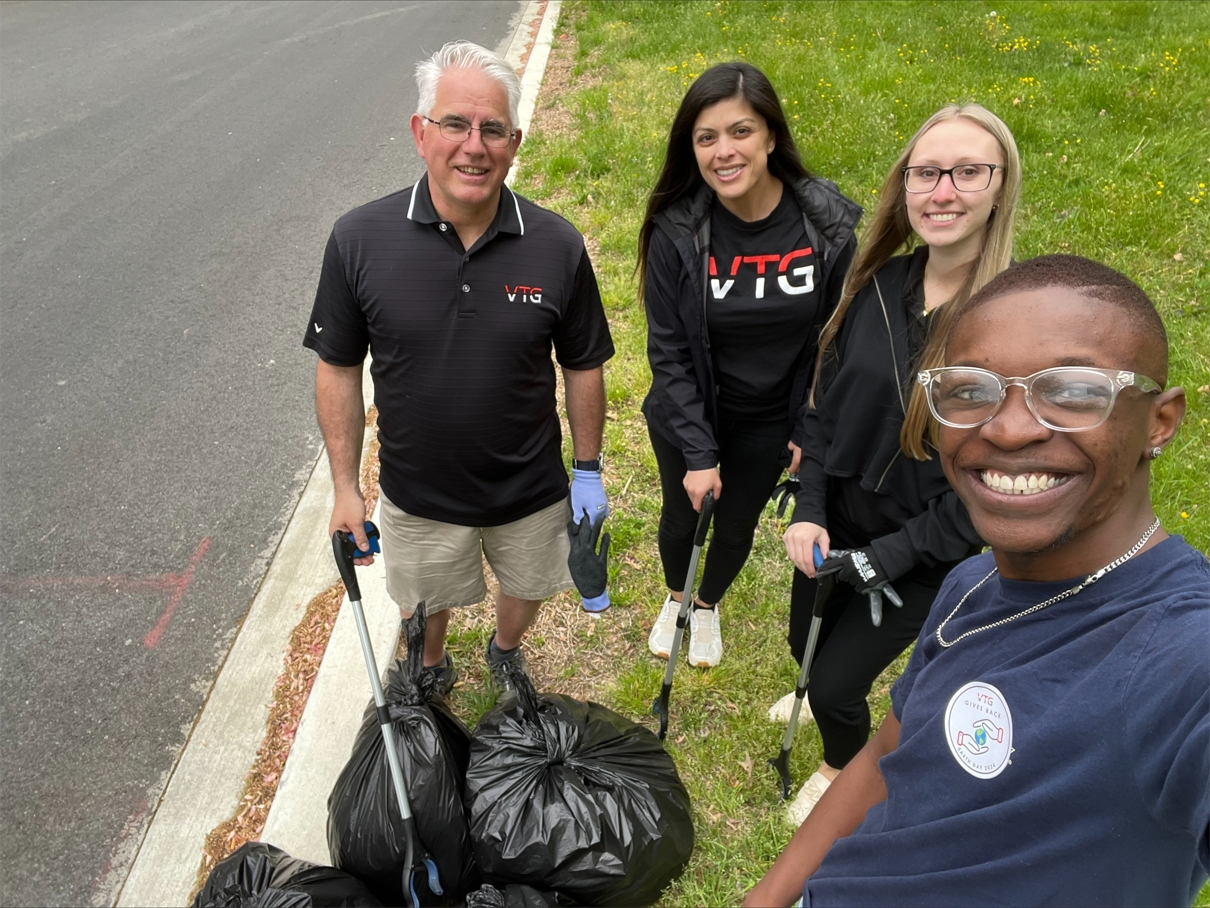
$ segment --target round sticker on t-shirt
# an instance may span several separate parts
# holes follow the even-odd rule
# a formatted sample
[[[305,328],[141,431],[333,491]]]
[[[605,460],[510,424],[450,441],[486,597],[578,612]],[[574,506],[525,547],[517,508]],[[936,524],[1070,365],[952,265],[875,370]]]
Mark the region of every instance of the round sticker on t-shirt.
[[[945,711],[944,726],[950,751],[959,764],[970,774],[981,779],[991,779],[1000,774],[1009,763],[1012,750],[1012,717],[1004,697],[996,687],[983,682],[971,682],[956,690]]]

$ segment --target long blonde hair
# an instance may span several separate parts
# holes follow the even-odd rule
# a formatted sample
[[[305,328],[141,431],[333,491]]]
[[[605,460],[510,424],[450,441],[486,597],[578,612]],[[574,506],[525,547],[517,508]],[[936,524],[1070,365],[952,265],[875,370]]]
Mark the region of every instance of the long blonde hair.
[[[897,251],[914,249],[918,242],[909,222],[903,173],[920,138],[938,123],[959,118],[969,119],[992,135],[1000,145],[1005,163],[999,194],[990,215],[979,256],[957,293],[931,317],[927,340],[915,368],[928,369],[943,365],[944,343],[951,320],[964,300],[1011,264],[1014,216],[1021,189],[1021,170],[1019,154],[1011,132],[1002,120],[978,103],[950,104],[935,113],[918,129],[892,167],[880,189],[878,206],[863,236],[861,247],[847,273],[839,304],[821,331],[810,403],[814,406],[824,359],[831,350],[855,296]],[[900,436],[900,445],[905,454],[918,460],[931,459],[928,448],[936,446],[937,426],[930,416],[923,388],[913,381]]]

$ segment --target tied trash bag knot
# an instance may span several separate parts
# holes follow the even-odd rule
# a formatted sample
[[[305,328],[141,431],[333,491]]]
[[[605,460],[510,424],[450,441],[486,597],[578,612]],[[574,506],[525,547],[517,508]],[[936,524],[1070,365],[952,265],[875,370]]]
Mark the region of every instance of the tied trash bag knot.
[[[433,697],[436,684],[436,679],[432,671],[426,669],[423,663],[424,640],[427,622],[426,611],[426,602],[422,601],[417,606],[412,616],[404,620],[403,625],[407,651],[403,672],[396,675],[399,681],[388,693],[388,703],[392,719],[402,718],[402,707],[415,706],[428,703]]]
[[[557,717],[558,710],[555,704],[538,694],[529,675],[517,666],[510,664],[505,671],[514,685],[518,714],[536,740],[544,743],[546,751],[546,764],[548,768],[564,767],[577,774],[584,785],[605,789],[613,788],[615,778],[603,767],[580,759],[577,754],[578,737],[562,733]]]
[[[527,676],[516,676],[515,690],[482,717],[472,738],[465,794],[477,863],[486,881],[494,885],[523,884],[588,905],[646,905],[657,900],[662,889],[682,872],[691,855],[694,839],[689,797],[670,758],[652,732],[602,706],[555,694],[538,694]]]

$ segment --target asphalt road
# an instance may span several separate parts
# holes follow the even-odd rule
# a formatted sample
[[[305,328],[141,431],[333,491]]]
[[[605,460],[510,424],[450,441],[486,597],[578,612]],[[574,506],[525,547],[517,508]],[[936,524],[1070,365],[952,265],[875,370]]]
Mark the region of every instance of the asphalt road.
[[[415,105],[413,63],[451,38],[466,37],[493,48],[509,35],[517,1],[322,3],[6,3],[0,6],[0,495],[4,539],[0,552],[0,902],[7,904],[109,904],[129,867],[129,843],[140,835],[265,570],[321,448],[312,408],[313,354],[300,347],[325,242],[334,219],[349,208],[408,185],[422,173],[406,122]]]

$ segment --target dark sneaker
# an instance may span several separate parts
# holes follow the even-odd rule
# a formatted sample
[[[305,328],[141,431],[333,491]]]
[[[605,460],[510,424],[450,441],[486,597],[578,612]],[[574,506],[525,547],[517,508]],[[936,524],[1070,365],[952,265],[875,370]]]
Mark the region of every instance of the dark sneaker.
[[[523,674],[529,676],[528,667],[520,646],[508,653],[501,653],[494,650],[493,645],[495,637],[494,632],[486,652],[485,657],[493,682],[502,692],[509,692],[515,690],[515,685],[511,677],[516,674]]]
[[[446,652],[441,663],[432,667],[426,667],[426,671],[430,672],[434,679],[433,691],[444,698],[452,691],[459,676],[458,671],[453,664],[452,656]]]

